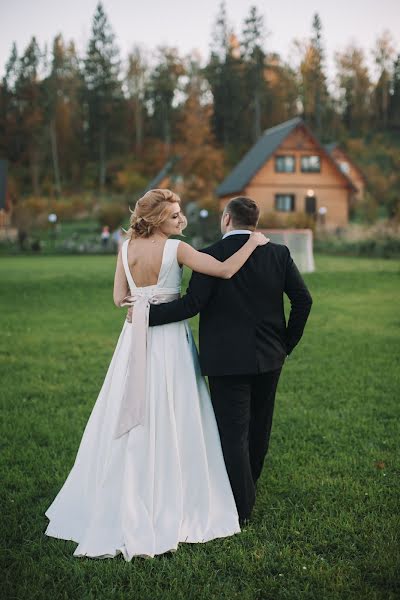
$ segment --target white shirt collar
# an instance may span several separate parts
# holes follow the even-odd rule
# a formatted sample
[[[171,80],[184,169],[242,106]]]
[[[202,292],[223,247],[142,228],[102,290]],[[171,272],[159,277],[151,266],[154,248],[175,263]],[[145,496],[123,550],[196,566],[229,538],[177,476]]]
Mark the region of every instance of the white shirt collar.
[[[242,234],[249,234],[249,236],[252,232],[253,231],[242,229],[244,230],[239,229],[241,230],[233,230],[228,232],[223,235],[222,239],[224,239],[229,236],[231,235]]]

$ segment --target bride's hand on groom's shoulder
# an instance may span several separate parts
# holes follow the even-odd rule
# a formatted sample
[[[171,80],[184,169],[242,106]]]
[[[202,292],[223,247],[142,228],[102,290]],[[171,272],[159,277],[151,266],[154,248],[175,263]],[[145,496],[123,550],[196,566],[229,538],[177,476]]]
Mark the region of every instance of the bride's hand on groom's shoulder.
[[[261,232],[255,231],[254,232],[253,231],[248,239],[256,245],[254,246],[258,246],[265,245],[270,241],[270,238],[268,238],[263,234]]]

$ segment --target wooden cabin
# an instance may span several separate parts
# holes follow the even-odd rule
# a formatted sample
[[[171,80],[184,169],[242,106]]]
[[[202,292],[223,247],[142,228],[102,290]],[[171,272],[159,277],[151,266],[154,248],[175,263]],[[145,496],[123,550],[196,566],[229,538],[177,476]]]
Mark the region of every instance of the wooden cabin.
[[[260,219],[272,212],[281,214],[306,213],[330,228],[342,227],[348,224],[349,210],[358,195],[362,194],[364,188],[360,182],[364,180],[361,172],[347,157],[348,169],[339,163],[345,159],[336,147],[329,150],[321,144],[302,119],[297,117],[267,130],[228,175],[216,190],[221,210],[232,197],[242,195],[251,197],[260,205]]]

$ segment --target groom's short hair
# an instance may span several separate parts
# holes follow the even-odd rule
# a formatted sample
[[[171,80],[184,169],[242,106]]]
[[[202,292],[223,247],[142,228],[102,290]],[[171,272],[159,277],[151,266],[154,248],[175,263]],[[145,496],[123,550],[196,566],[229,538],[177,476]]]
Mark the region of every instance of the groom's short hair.
[[[255,228],[258,222],[260,210],[255,201],[248,197],[240,196],[231,199],[225,207],[225,210],[231,217],[233,225],[238,228]]]

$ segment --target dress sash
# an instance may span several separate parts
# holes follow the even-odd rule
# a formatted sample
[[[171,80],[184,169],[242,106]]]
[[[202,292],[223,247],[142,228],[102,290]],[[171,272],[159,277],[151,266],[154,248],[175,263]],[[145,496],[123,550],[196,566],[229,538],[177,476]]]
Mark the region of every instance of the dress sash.
[[[180,297],[180,288],[165,288],[153,286],[148,286],[153,289],[138,288],[124,299],[120,306],[133,307],[133,317],[131,325],[129,326],[131,338],[128,362],[128,367],[118,419],[114,437],[118,438],[137,426],[143,424],[145,416],[147,380],[147,343],[150,305],[169,302]]]

